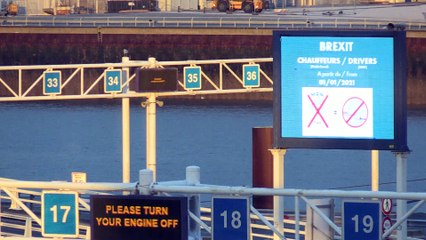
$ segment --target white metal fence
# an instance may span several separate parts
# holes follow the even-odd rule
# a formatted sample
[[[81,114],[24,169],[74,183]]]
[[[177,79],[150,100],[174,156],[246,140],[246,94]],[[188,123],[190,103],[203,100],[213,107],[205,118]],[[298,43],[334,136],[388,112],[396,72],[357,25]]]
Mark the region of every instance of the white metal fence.
[[[126,99],[134,97],[148,98],[147,107],[147,166],[155,165],[155,114],[156,96],[189,96],[199,94],[213,94],[267,92],[272,92],[272,80],[267,74],[271,69],[272,58],[256,59],[243,59],[161,62],[151,59],[147,61],[131,61],[124,57],[122,63],[74,65],[22,66],[0,67],[0,86],[1,92],[0,101],[63,100],[74,99],[119,98]],[[155,168],[151,178],[141,177],[138,183],[130,183],[129,170],[124,167],[129,161],[128,127],[129,123],[127,113],[128,101],[123,114],[123,179],[123,183],[80,183],[23,181],[0,179],[0,186],[4,200],[2,205],[5,210],[5,201],[12,210],[19,209],[23,212],[13,212],[3,211],[1,217],[2,236],[10,236],[16,234],[20,236],[36,236],[41,224],[40,213],[40,190],[53,189],[63,189],[79,191],[80,197],[80,211],[90,211],[87,195],[96,194],[123,194],[123,192],[139,192],[146,195],[179,193],[191,195],[198,194],[209,197],[215,195],[273,196],[280,203],[283,198],[294,203],[294,208],[275,211],[273,218],[251,206],[252,220],[252,239],[308,239],[304,217],[300,206],[304,204],[310,207],[333,230],[334,238],[339,239],[342,235],[342,228],[338,218],[330,219],[311,201],[318,198],[349,199],[376,199],[387,198],[396,199],[399,206],[406,206],[407,200],[416,201],[415,205],[408,211],[398,211],[397,222],[384,232],[383,239],[395,233],[401,233],[400,226],[406,226],[408,218],[420,208],[426,199],[426,193],[317,190],[274,188],[255,188],[205,185],[199,183],[199,176],[194,179],[186,179],[172,184],[155,182]],[[204,83],[202,89],[192,90],[185,89],[182,73],[178,79],[178,91],[150,93],[128,91],[109,93],[103,92],[105,70],[120,69],[128,73],[121,87],[128,87],[131,81],[136,81],[136,74],[128,70],[132,68],[163,68],[168,66],[176,66],[181,74],[184,66],[201,66],[201,73]],[[244,87],[241,64],[260,64],[260,87]],[[54,71],[62,72],[61,92],[57,94],[47,94],[43,93],[44,73]],[[197,223],[206,235],[212,232],[208,214],[198,214],[198,210],[192,209],[191,220]],[[81,238],[88,238],[90,231],[87,221],[89,215],[85,214],[87,224],[80,226]],[[284,218],[284,211],[291,212],[289,219]],[[282,220],[284,219],[284,228],[281,232]],[[141,173],[154,170],[150,168]],[[6,233],[7,228],[12,230]]]
[[[394,21],[393,19],[373,20],[367,18],[349,19],[330,17],[326,19],[316,19],[313,17],[298,19],[287,16],[283,17],[259,18],[241,18],[243,19],[224,17],[211,18],[201,17],[176,17],[172,18],[168,17],[76,17],[42,17],[27,16],[23,17],[8,18],[0,22],[0,26],[7,26],[68,27],[98,27],[155,28],[267,28],[332,28],[381,29],[386,28],[390,22]],[[413,21],[405,24],[406,30],[419,31],[426,31],[426,23]]]
[[[2,210],[0,217],[1,237],[8,238],[27,237],[40,238],[41,221],[40,216],[40,190],[61,190],[65,189],[79,192],[79,211],[87,214],[81,214],[79,239],[90,239],[90,227],[89,223],[90,213],[89,195],[98,194],[123,194],[123,190],[127,194],[162,195],[185,194],[189,196],[202,195],[204,199],[209,199],[213,196],[278,196],[285,200],[294,202],[294,208],[285,210],[286,216],[284,220],[284,231],[280,232],[276,229],[274,219],[268,211],[260,210],[250,205],[251,217],[251,239],[312,239],[305,235],[308,227],[304,212],[300,207],[302,203],[306,204],[325,222],[333,229],[334,234],[333,239],[342,239],[342,223],[338,213],[333,219],[326,215],[312,200],[320,198],[345,199],[379,199],[388,198],[396,200],[412,200],[416,201],[413,207],[399,220],[390,227],[383,235],[382,239],[393,237],[401,223],[411,221],[410,217],[426,201],[426,193],[415,193],[407,192],[403,193],[387,192],[325,190],[254,188],[235,186],[226,186],[208,185],[200,183],[200,168],[191,165],[187,170],[187,179],[170,182],[153,182],[151,170],[141,170],[139,182],[129,183],[80,183],[58,182],[21,181],[9,179],[0,179]],[[211,210],[209,204],[198,203],[194,206],[201,206],[201,214],[190,208],[189,216],[191,220],[199,225],[201,233],[192,233],[193,240],[211,236]],[[418,239],[425,236],[408,236],[408,239]]]

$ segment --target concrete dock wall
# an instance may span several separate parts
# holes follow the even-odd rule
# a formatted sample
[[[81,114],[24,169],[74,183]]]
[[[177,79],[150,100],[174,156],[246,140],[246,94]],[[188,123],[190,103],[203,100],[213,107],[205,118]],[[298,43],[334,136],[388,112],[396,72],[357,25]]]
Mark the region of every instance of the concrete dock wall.
[[[93,28],[85,29],[71,28],[65,34],[63,29],[47,28],[11,28],[9,29],[0,29],[1,36],[0,47],[0,65],[27,65],[92,63],[121,62],[123,48],[129,50],[131,59],[145,60],[149,57],[155,57],[158,61],[216,59],[251,58],[272,57],[272,30],[241,29],[230,31],[225,30],[193,29],[186,30],[178,29],[99,29]],[[408,102],[410,106],[426,106],[426,33],[409,33],[407,38],[408,86]],[[272,95],[261,95],[254,98],[268,99]],[[239,96],[235,99],[245,98],[248,96]]]

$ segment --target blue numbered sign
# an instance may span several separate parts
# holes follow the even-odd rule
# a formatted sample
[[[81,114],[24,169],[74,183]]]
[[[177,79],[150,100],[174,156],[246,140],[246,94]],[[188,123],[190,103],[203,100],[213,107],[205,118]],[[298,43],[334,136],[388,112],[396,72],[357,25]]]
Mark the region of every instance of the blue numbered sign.
[[[78,194],[74,192],[46,191],[42,192],[42,235],[45,237],[77,237],[79,232],[78,227],[79,223],[78,204]]]
[[[122,92],[122,70],[118,69],[113,69],[111,70],[105,70],[104,79],[104,92],[107,93],[117,93]]]
[[[245,240],[249,239],[249,229],[250,224],[249,211],[249,198],[230,198],[214,197],[213,200],[213,214],[212,218],[213,224],[213,240]]]
[[[343,204],[343,239],[348,240],[377,240],[381,239],[381,205],[380,201],[356,201],[352,202],[346,201]]]
[[[260,85],[260,69],[259,64],[247,64],[243,65],[243,86],[246,87],[259,87]]]
[[[187,90],[196,90],[201,89],[201,67],[184,67],[184,88]]]
[[[43,91],[44,95],[50,95],[61,94],[61,71],[45,71],[43,74]]]

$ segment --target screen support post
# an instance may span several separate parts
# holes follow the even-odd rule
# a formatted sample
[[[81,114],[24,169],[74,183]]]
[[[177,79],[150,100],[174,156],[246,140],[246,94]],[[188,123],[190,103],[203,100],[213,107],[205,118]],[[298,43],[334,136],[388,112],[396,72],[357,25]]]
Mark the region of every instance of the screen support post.
[[[407,161],[409,153],[410,152],[395,152],[396,160],[396,168],[397,172],[396,173],[397,180],[396,191],[399,192],[406,192],[407,190]],[[397,202],[397,221],[398,221],[403,218],[407,211],[407,202],[406,200],[398,199]],[[405,220],[402,224],[401,222],[400,228],[398,228],[397,235],[397,239],[407,239],[407,223]]]
[[[284,189],[284,157],[287,151],[286,149],[269,149],[273,156],[273,187],[277,189]],[[284,219],[284,200],[282,196],[273,196],[273,202],[274,226],[278,231],[284,235],[283,231],[284,229],[283,221]],[[281,239],[281,237],[274,233],[274,240]]]
[[[371,150],[371,191],[378,191],[379,189],[379,150]]]

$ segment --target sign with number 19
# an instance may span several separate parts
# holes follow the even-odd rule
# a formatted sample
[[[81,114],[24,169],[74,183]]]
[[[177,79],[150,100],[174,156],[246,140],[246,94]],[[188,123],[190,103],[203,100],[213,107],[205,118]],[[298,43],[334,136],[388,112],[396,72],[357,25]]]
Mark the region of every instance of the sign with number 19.
[[[381,239],[381,205],[380,201],[352,201],[354,202],[344,201],[343,204],[343,239],[348,240],[377,240]]]

